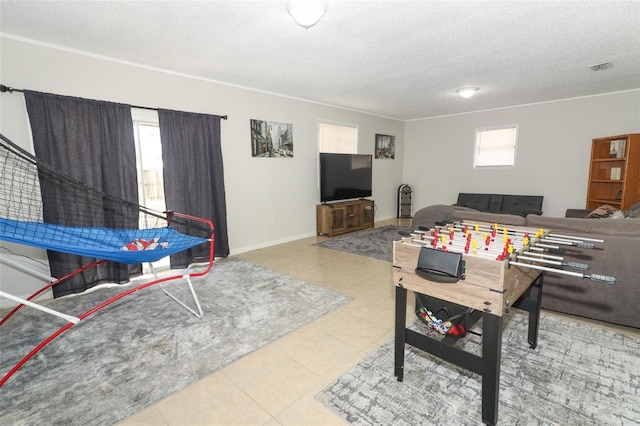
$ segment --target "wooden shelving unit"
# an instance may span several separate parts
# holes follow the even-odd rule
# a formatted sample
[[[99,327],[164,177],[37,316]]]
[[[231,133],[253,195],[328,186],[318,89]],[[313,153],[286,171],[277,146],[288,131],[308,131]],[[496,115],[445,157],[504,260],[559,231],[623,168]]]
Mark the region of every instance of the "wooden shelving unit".
[[[621,210],[625,210],[640,200],[640,134],[628,134],[615,136],[593,139],[592,146],[586,208],[593,209],[605,204],[610,205]]]
[[[374,200],[363,199],[358,200],[348,201],[334,203],[318,204],[316,208],[317,216],[317,234],[332,236],[363,229],[374,227],[375,205]]]

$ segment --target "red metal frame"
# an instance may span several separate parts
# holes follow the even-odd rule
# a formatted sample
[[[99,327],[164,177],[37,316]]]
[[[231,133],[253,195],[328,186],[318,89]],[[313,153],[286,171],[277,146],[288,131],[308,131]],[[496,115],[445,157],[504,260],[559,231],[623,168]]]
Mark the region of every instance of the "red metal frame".
[[[149,287],[165,282],[188,277],[198,277],[206,275],[211,271],[214,261],[214,225],[210,220],[175,212],[170,212],[166,215],[168,224],[174,216],[203,223],[207,225],[210,229],[209,250],[209,259],[207,267],[201,271],[195,271],[191,273],[174,275],[157,279],[143,283],[127,290],[107,300],[102,303],[78,316],[81,321],[117,301],[131,294]],[[76,325],[72,322],[68,322],[34,348],[26,355],[8,372],[0,379],[0,389],[6,381],[22,367],[25,363],[50,342],[74,325]],[[26,299],[30,301],[48,289],[69,278],[89,269],[96,267],[108,261],[106,260],[99,260],[72,272],[40,289]],[[3,324],[21,308],[25,305],[19,304],[4,317],[0,321],[0,326]]]

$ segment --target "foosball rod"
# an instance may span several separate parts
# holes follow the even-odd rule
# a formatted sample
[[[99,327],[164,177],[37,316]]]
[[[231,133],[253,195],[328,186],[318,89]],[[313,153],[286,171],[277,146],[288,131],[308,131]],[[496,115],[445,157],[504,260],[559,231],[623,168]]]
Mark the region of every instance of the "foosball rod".
[[[534,240],[527,246],[529,250],[533,250],[551,253],[558,255],[563,255],[566,253],[556,245],[542,244],[538,243]],[[504,245],[497,247],[494,241],[494,245],[487,245],[482,242],[475,249],[480,250],[487,254],[487,252],[492,252],[500,255],[504,249]],[[421,238],[420,242],[425,241],[423,240],[433,241],[434,237],[432,234],[428,234],[424,231],[415,231],[413,232],[402,233],[405,236],[418,236]],[[459,238],[449,241],[453,244],[442,244],[445,245],[461,245],[466,248],[466,238]],[[525,247],[522,240],[516,240],[512,242],[515,252]],[[444,231],[442,235],[447,236],[447,235]]]
[[[524,238],[517,236],[512,235],[508,237],[514,246],[523,246]],[[441,235],[450,236],[450,229],[445,227],[436,227]],[[459,232],[459,239],[464,239],[466,242],[466,236],[463,232]],[[493,242],[498,238],[498,234],[494,237],[492,237]],[[489,234],[489,231],[481,231],[485,234]],[[484,238],[478,236],[482,241],[484,245]],[[426,233],[422,232],[417,233],[424,234],[426,237]],[[530,238],[530,242],[534,240],[534,238]],[[460,230],[463,228],[453,228]],[[469,230],[473,233],[473,230]]]
[[[511,265],[530,268],[558,274],[573,276],[588,279],[592,281],[612,285],[616,283],[616,278],[614,277],[596,274],[587,274],[559,269],[542,266],[534,264],[523,263],[515,261],[509,261],[510,266]]]
[[[504,233],[505,228],[508,234],[523,235],[527,233],[533,235],[540,231],[540,229],[525,228],[518,226],[519,229],[509,229],[506,225],[500,226],[500,223],[496,229],[493,225],[478,224],[472,224],[468,222],[463,221],[458,224],[454,224],[454,226],[464,227],[465,226],[471,230],[475,230],[476,225],[478,228],[478,232],[492,232],[495,228],[496,232]]]
[[[437,250],[454,252],[468,255],[485,257],[489,259],[496,260],[504,254],[504,248],[488,247],[467,248],[466,243],[459,239],[454,242],[442,244],[440,243],[433,247],[433,236],[427,235],[420,239],[412,238],[411,243]],[[540,253],[531,253],[526,251],[523,253],[541,257],[528,259],[528,260],[543,263],[552,264],[560,266],[565,266],[580,270],[587,270],[589,265],[562,263],[563,258],[558,256],[545,255]],[[513,253],[510,253],[505,256],[510,257],[514,255],[519,256],[523,256],[514,249]],[[544,255],[548,259],[543,259]]]
[[[442,232],[438,231],[438,240],[443,236],[450,241],[463,241],[466,243],[467,239],[466,235],[461,233],[455,234],[453,240],[449,231],[443,229]],[[433,234],[428,234],[424,232],[412,232],[408,235],[419,236],[426,239],[432,239],[434,238]],[[524,238],[509,238],[514,246],[519,245],[524,245]],[[486,246],[485,239],[479,236],[478,237],[474,236],[473,238],[481,244]],[[492,243],[500,244],[500,242],[497,238],[492,238]],[[529,240],[533,242],[533,239]]]
[[[532,239],[530,244],[527,246],[532,250],[547,252],[559,255],[564,255],[565,253],[560,247],[559,245],[545,244],[540,243],[533,239]],[[423,238],[429,240],[433,240],[433,235],[429,235],[424,231],[415,231],[407,234],[410,235],[419,235]],[[517,239],[512,241],[513,246],[516,251],[521,249],[524,247],[523,240]],[[498,249],[493,247],[493,251],[502,252],[503,246]],[[466,244],[466,239],[462,238],[452,240],[459,242],[464,240]],[[481,241],[481,245],[484,247],[489,247]],[[447,236],[447,234],[443,232],[442,236],[443,235]]]
[[[469,232],[481,233],[487,233],[491,234],[495,230],[497,234],[504,234],[505,228],[508,235],[524,236],[526,234],[534,235],[536,231],[527,232],[525,231],[511,230],[504,227],[495,229],[493,227],[485,225],[472,225],[467,223],[461,222],[463,223],[455,223],[436,225],[433,227],[445,231],[449,232],[450,229],[463,230],[466,228]],[[479,228],[476,231],[476,226]]]
[[[572,246],[585,249],[591,249],[595,248],[595,244],[591,242],[585,242],[576,240],[560,239],[552,237],[543,237],[539,239],[543,243],[552,243],[556,244]]]
[[[615,284],[615,278],[607,276],[595,274],[587,274],[575,272],[533,264],[517,262],[518,261],[509,261],[509,265],[521,266],[544,271],[553,273],[569,275],[589,279],[593,281],[609,284]],[[457,245],[449,246],[445,245],[448,251],[467,255],[484,257],[495,260],[495,252],[491,253],[481,250],[474,252],[465,252],[464,248]],[[555,262],[554,264],[558,266],[565,266],[580,270],[587,270],[589,265],[567,262]],[[426,240],[419,240],[412,238],[411,244],[420,247],[425,247],[441,251],[441,247],[431,247]],[[529,258],[516,254],[516,258],[542,263],[543,259]]]
[[[453,225],[461,226],[461,227],[465,226],[470,229],[475,229],[476,225],[480,230],[486,230],[493,231],[494,229],[502,231],[507,230],[507,232],[511,232],[515,233],[519,232],[523,233],[534,234],[540,230],[538,227],[538,229],[530,228],[518,225],[508,225],[498,223],[497,229],[494,224],[482,223],[484,224],[476,223],[471,223],[463,220],[459,223]],[[513,226],[517,229],[510,228],[508,227]]]
[[[532,238],[529,245],[527,247],[531,250],[546,252],[558,255],[564,255],[565,251],[557,244],[561,244],[565,241],[547,241],[550,242],[555,242],[556,244],[545,244],[534,238]],[[434,236],[423,230],[417,230],[419,231],[403,232],[402,236],[420,236],[420,238],[431,241],[434,239]],[[482,247],[477,247],[477,249],[481,249],[486,252],[487,251],[502,253],[504,245],[499,248],[496,248],[495,244],[487,246],[484,242],[479,242]],[[511,241],[515,252],[525,247],[523,243],[523,239],[518,238]],[[449,241],[455,244],[460,244],[464,242],[463,246],[466,245],[466,238],[461,237]],[[443,231],[441,235],[447,237],[449,233],[448,229],[438,226],[437,227],[438,231]],[[488,247],[488,251],[484,249]]]
[[[541,238],[559,239],[558,240],[570,241],[570,243],[564,243],[571,245],[576,245],[571,243],[585,243],[586,241],[596,243],[604,243],[604,239],[599,239],[566,235],[561,234],[557,234],[553,232],[550,232],[545,236]],[[524,231],[520,229],[515,230],[504,227],[498,227],[496,231],[506,229],[508,234],[523,235],[526,233],[534,234],[540,230]],[[466,222],[460,222],[462,223],[454,226],[461,227],[466,226],[470,229],[472,229],[476,226],[470,224]],[[493,231],[493,227],[485,225],[479,225],[479,228],[483,230],[490,229],[488,230]],[[585,248],[593,248],[591,247],[582,247]]]
[[[527,247],[530,249],[522,253],[531,256],[559,261],[563,261],[564,257],[558,255],[554,255],[546,254],[543,252],[536,251],[532,251],[530,250],[534,247]]]
[[[481,255],[481,256],[494,259],[499,256],[504,252],[504,248],[498,248],[494,245],[493,247],[489,246],[472,248],[467,248],[466,244],[466,240],[459,239],[446,243],[433,245],[434,236],[420,233],[421,239],[412,238],[411,242],[426,246],[431,246],[432,249],[443,250],[443,246],[448,251],[458,252],[467,255]],[[524,253],[518,254],[516,249],[515,254],[517,258],[530,261],[563,267],[567,267],[571,269],[585,271],[589,269],[589,265],[575,262],[563,262],[564,258],[560,256],[556,256],[535,252],[525,251]],[[552,248],[558,246],[551,246]]]
[[[605,242],[603,239],[599,239],[583,237],[570,236],[566,235],[558,234],[552,232],[548,235],[555,238],[560,238],[572,240],[583,241],[588,241],[600,243],[604,243]]]
[[[458,246],[451,246],[445,245],[447,251],[456,253],[460,253],[466,255],[480,256],[488,259],[495,260],[496,258],[496,253],[491,253],[476,249],[473,253],[471,248],[467,254],[464,250],[464,247]],[[418,247],[425,247],[430,249],[442,251],[442,245],[434,247],[428,242],[426,240],[422,240],[412,239],[408,244]]]
[[[497,227],[493,225],[483,224],[472,224],[468,222],[463,221],[457,224],[453,224],[454,227],[462,228],[466,227],[467,229],[478,232],[487,232],[491,233],[495,231],[496,233],[505,234],[514,236],[524,236],[525,234],[529,234],[531,239],[538,234],[544,234],[544,230],[542,229],[525,228],[520,226],[514,225],[518,229],[512,229],[505,225],[497,224]],[[476,231],[476,227],[479,229]]]
[[[500,254],[504,251],[504,244],[500,245],[493,244],[491,245],[487,245],[483,242],[479,242],[474,250],[485,252],[487,254],[491,253]],[[435,248],[439,248],[444,246],[448,248],[455,247],[466,248],[467,244],[467,240],[463,238],[458,238],[453,240],[449,240],[444,243],[437,241]],[[434,247],[433,244],[434,236],[430,235],[422,235],[421,239],[412,239],[413,242],[417,242],[423,244],[428,244]],[[515,251],[523,248],[523,245],[512,244]],[[469,247],[470,251],[471,247]]]
[[[516,255],[516,259],[524,260],[558,266],[571,268],[570,269],[586,271],[589,269],[589,265],[581,263],[571,262],[565,262],[554,260],[535,257],[531,257],[526,255]]]
[[[488,249],[476,247],[475,249],[471,247],[467,250],[465,245],[457,244],[442,244],[440,243],[435,246],[425,240],[419,240],[413,239],[412,243],[420,244],[426,247],[438,250],[445,251],[449,251],[458,252],[466,255],[471,254],[481,255],[495,260],[496,257],[503,253],[503,249],[499,250],[491,248]]]
[[[475,236],[483,241],[487,235],[491,237],[492,242],[498,242],[501,237],[505,243],[508,238],[515,247],[520,248],[524,246],[525,238],[526,233],[515,233],[513,232],[505,234],[502,232],[493,235],[493,229],[483,229],[476,232],[471,228],[467,227],[468,232]],[[527,245],[533,245],[535,242],[541,240],[532,233],[529,237],[529,241]],[[450,234],[450,228],[438,228],[444,234]],[[460,225],[455,225],[454,229],[461,231],[465,228]],[[481,231],[485,235],[483,236],[477,235]],[[463,231],[461,235],[466,235]]]
[[[556,248],[558,249],[552,248],[535,246],[531,246],[530,245],[529,250],[533,251],[537,251],[545,253],[550,253],[558,255],[565,255],[566,251],[562,249]]]
[[[502,253],[502,251],[492,249],[488,252],[483,249],[471,249],[467,251],[459,243],[450,245],[446,244],[432,247],[428,240],[420,240],[413,238],[411,240],[412,245],[419,247],[426,247],[433,250],[439,250],[443,251],[441,247],[445,247],[447,251],[463,254],[467,256],[478,256],[493,260]],[[552,268],[513,261],[509,261],[509,265],[518,265],[555,273],[571,275],[583,278],[588,278],[594,281],[610,284],[615,284],[615,278],[596,274],[586,275],[582,273],[567,271],[562,269]],[[531,262],[545,263],[552,265],[584,271],[589,270],[589,265],[581,263],[556,261],[548,259],[536,258],[532,258],[515,253],[516,259],[527,260]],[[424,236],[427,238],[433,240],[433,236]],[[538,253],[528,253],[526,254],[539,255]],[[559,256],[548,256],[556,258]]]

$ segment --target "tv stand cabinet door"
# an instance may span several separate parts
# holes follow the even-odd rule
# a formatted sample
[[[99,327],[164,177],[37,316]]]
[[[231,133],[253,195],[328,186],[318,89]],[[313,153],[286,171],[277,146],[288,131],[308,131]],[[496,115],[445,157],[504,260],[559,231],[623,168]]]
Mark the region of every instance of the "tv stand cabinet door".
[[[347,207],[343,205],[341,206],[337,206],[329,204],[321,204],[317,206],[317,235],[326,235],[330,237],[334,236],[334,235],[346,232],[347,228]]]
[[[332,216],[331,235],[342,233],[347,230],[347,219],[348,215],[347,210],[347,206],[343,206],[341,207],[334,207],[332,210]]]
[[[361,205],[361,223],[363,228],[374,227],[375,206],[373,201],[369,202]]]

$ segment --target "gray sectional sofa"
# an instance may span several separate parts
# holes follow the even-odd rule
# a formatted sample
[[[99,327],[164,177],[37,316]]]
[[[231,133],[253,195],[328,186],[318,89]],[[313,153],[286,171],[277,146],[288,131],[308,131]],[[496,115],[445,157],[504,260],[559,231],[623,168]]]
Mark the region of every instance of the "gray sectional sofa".
[[[590,266],[589,273],[613,276],[618,280],[614,285],[603,284],[586,279],[553,273],[545,273],[543,288],[542,308],[559,312],[631,327],[640,328],[640,218],[629,218],[617,219],[609,218],[597,219],[548,217],[530,214],[523,217],[519,215],[482,212],[466,207],[443,205],[433,205],[417,211],[413,217],[412,228],[433,227],[437,221],[464,220],[526,226],[536,229],[543,228],[557,233],[606,240],[594,249],[566,249],[565,261],[585,263]]]

